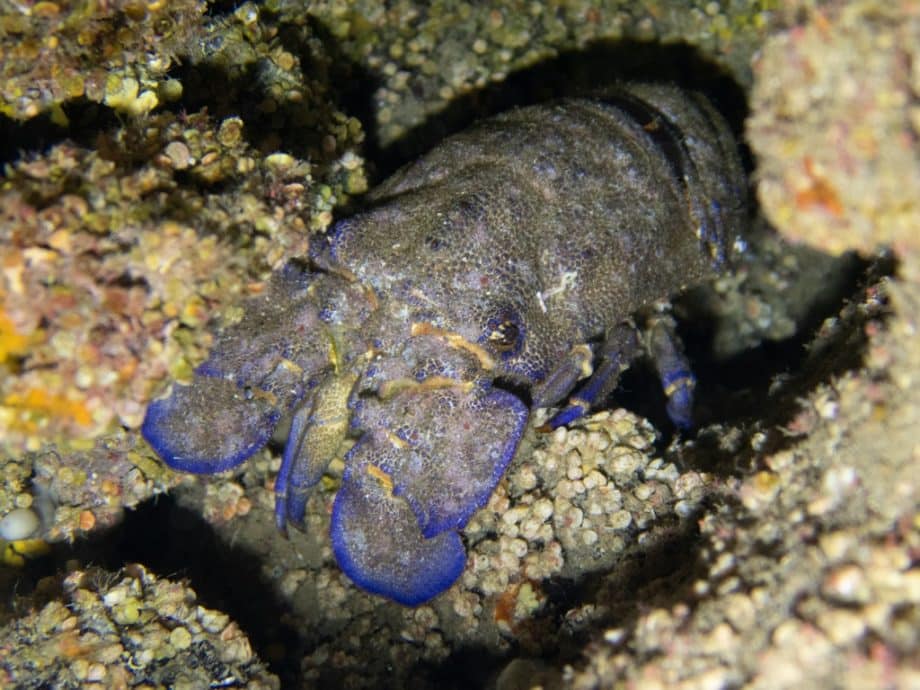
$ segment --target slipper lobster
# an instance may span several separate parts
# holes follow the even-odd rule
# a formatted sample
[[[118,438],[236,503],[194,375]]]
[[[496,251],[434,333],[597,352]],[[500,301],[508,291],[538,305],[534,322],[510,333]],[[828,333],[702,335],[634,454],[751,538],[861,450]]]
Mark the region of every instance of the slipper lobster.
[[[376,188],[365,211],[339,222],[312,243],[308,256],[279,270],[237,323],[224,329],[190,385],[173,384],[168,395],[149,404],[141,433],[169,466],[196,474],[233,469],[266,444],[283,418],[291,421],[276,486],[276,521],[281,530],[304,519],[308,496],[330,462],[347,448],[343,478],[333,504],[330,532],[334,555],[343,571],[363,589],[414,606],[446,590],[461,574],[467,557],[459,531],[488,500],[514,455],[533,408],[562,406],[545,426],[552,428],[575,421],[616,387],[619,374],[640,354],[652,357],[668,399],[668,413],[678,428],[690,427],[694,380],[664,304],[669,297],[726,269],[745,214],[745,180],[734,141],[724,120],[703,97],[668,85],[628,85],[598,98],[576,98],[511,110],[450,138]],[[631,320],[642,312],[648,316],[641,330]]]

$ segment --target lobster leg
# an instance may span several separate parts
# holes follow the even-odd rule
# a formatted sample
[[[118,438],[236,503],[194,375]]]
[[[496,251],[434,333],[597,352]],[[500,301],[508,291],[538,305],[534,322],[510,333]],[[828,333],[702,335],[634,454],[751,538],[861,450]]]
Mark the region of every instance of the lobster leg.
[[[243,462],[268,441],[280,416],[280,410],[269,397],[256,395],[239,388],[235,383],[224,378],[197,376],[192,385],[174,385],[169,397],[153,401],[148,408],[141,430],[143,436],[166,462],[175,469],[197,473],[213,473],[228,470]]]
[[[681,342],[675,331],[675,322],[668,313],[660,313],[650,318],[646,329],[647,348],[657,370],[662,387],[668,399],[667,412],[674,425],[683,431],[692,427],[693,392],[696,381],[684,352]]]
[[[615,327],[609,332],[601,354],[600,363],[588,380],[569,401],[567,405],[541,427],[540,431],[549,431],[570,423],[584,416],[593,405],[603,400],[616,386],[620,375],[640,353],[638,340],[635,329],[631,324],[623,323]]]

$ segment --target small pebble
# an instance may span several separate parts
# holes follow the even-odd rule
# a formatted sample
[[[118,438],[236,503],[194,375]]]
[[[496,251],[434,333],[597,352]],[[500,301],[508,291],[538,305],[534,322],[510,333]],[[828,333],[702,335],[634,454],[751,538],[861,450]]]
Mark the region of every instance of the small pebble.
[[[17,508],[10,512],[0,520],[0,538],[9,541],[16,541],[29,538],[36,534],[40,528],[41,524],[39,517],[36,512],[28,508]]]

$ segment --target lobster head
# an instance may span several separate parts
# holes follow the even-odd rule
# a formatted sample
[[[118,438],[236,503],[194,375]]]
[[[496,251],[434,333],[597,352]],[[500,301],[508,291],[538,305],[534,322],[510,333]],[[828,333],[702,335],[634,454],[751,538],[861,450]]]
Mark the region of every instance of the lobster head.
[[[141,432],[170,468],[204,475],[228,470],[245,461],[270,440],[283,419],[291,422],[276,486],[276,522],[281,529],[302,523],[310,490],[321,478],[330,460],[345,451],[345,469],[331,515],[332,549],[342,570],[362,588],[406,605],[420,604],[448,588],[461,574],[467,557],[459,532],[475,511],[485,504],[512,459],[528,417],[527,408],[514,394],[492,387],[488,354],[459,337],[426,324],[404,323],[398,328],[378,326],[382,317],[392,324],[392,314],[383,314],[372,292],[359,282],[329,272],[317,273],[293,262],[273,276],[264,293],[250,302],[240,322],[223,330],[210,356],[187,385],[173,384],[168,396],[151,402]],[[386,338],[370,337],[387,331]]]

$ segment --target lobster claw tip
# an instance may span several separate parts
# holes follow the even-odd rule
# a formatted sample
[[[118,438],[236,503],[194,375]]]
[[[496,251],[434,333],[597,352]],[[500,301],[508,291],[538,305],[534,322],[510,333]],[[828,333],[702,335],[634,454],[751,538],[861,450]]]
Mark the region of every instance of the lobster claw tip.
[[[266,400],[246,397],[234,383],[226,379],[200,376],[190,385],[175,385],[168,397],[153,401],[148,407],[141,429],[142,435],[167,465],[177,470],[203,474],[216,473],[230,469],[241,463],[267,443],[280,415],[279,411]]]
[[[418,606],[449,588],[462,572],[467,558],[460,535],[451,529],[431,538],[423,537],[414,513],[404,499],[392,493],[392,486],[363,466],[347,472],[334,503],[331,520],[331,535],[333,551],[340,567],[347,576],[367,592],[384,596],[406,606]]]

